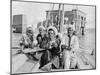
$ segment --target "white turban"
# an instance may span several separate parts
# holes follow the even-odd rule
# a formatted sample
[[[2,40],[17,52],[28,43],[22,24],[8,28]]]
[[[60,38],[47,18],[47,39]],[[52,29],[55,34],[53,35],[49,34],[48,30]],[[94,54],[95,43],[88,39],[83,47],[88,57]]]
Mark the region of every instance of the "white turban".
[[[58,32],[56,28],[52,26],[49,26],[47,30],[48,32],[50,28],[51,29],[54,30],[56,36],[57,34],[58,36]]]
[[[39,26],[39,29],[41,29],[45,30],[45,27],[41,26]]]
[[[27,28],[32,28],[34,26],[30,25],[27,25],[26,29]]]
[[[28,25],[26,28],[26,32],[28,30],[30,30],[34,32],[33,27],[32,25]]]

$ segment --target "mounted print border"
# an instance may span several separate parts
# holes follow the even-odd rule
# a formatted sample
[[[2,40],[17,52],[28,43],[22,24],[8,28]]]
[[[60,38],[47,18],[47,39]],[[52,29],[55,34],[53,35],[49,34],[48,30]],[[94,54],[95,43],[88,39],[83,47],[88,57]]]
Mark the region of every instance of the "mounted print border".
[[[10,3],[10,37],[11,35],[10,42],[10,74],[27,74],[42,73],[59,72],[76,71],[91,70],[95,70],[96,68],[96,5],[75,4],[67,3],[59,3],[49,2],[29,1],[15,0],[11,0]]]

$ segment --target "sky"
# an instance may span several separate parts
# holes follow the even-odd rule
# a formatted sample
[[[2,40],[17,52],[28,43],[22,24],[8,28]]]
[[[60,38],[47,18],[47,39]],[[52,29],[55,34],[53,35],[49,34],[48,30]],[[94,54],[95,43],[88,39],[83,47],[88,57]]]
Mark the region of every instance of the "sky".
[[[28,24],[33,24],[36,28],[37,23],[42,21],[46,19],[46,12],[44,11],[52,9],[53,5],[53,4],[44,3],[40,3],[28,2],[24,2],[12,1],[12,15],[22,14],[26,15],[27,23]],[[86,14],[87,19],[87,23],[86,28],[95,28],[95,7],[91,6],[87,6],[77,5],[79,6],[73,5],[66,5],[68,4],[64,5],[64,11],[69,11],[73,9],[74,8],[75,10],[76,7],[80,10],[86,13],[87,15]],[[58,4],[55,4],[53,9],[58,9]]]

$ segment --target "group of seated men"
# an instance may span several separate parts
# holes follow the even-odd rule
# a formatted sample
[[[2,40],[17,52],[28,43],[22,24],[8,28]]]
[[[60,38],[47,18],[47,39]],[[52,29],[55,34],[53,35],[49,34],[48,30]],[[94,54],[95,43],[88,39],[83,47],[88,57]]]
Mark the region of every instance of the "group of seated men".
[[[24,50],[25,48],[29,48],[33,49],[34,47],[38,47],[44,49],[46,49],[42,52],[41,52],[42,54],[40,58],[40,59],[38,59],[34,57],[35,53],[29,53],[25,54],[29,57],[31,56],[33,60],[37,60],[37,61],[39,60],[39,65],[40,63],[39,69],[41,69],[50,62],[52,62],[52,63],[50,67],[49,65],[49,71],[52,67],[52,69],[59,69],[61,67],[64,69],[68,69],[66,70],[73,68],[71,69],[75,69],[76,68],[77,60],[75,55],[75,51],[78,50],[78,45],[79,47],[78,40],[78,39],[75,33],[75,32],[72,27],[70,27],[66,30],[67,32],[67,34],[61,36],[57,31],[57,29],[55,27],[51,26],[46,29],[42,26],[39,27],[39,33],[35,38],[34,34],[33,29],[31,26],[28,26],[26,29],[26,34],[24,35],[22,35],[22,37],[20,41],[20,47]],[[51,61],[55,61],[53,62]],[[72,59],[73,58],[75,59]]]

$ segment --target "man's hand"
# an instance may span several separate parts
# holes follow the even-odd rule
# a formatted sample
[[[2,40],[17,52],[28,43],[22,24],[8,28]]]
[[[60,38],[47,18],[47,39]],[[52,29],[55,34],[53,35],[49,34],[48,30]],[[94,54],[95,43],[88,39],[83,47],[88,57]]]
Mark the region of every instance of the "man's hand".
[[[62,49],[66,49],[67,46],[65,45],[61,45],[61,46]]]

